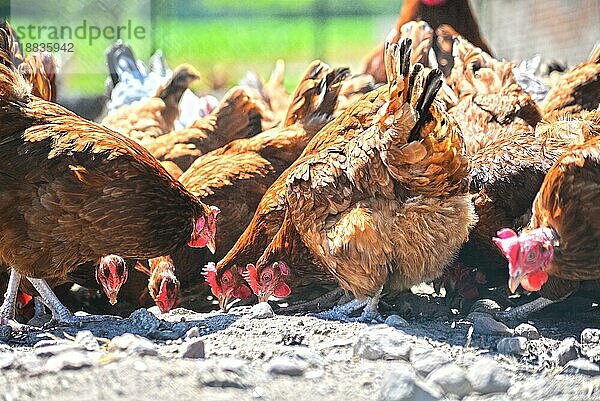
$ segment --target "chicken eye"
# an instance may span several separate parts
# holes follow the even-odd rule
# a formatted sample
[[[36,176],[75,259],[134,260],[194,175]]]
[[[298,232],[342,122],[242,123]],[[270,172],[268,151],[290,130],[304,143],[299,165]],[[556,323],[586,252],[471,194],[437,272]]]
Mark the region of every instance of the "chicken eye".
[[[222,278],[222,283],[224,284],[228,284],[230,281],[229,277],[225,276],[223,277]]]
[[[531,262],[535,260],[537,256],[537,252],[534,250],[528,253],[526,258],[527,262]]]
[[[272,279],[272,275],[269,273],[267,273],[262,276],[262,281],[265,282],[270,282]]]

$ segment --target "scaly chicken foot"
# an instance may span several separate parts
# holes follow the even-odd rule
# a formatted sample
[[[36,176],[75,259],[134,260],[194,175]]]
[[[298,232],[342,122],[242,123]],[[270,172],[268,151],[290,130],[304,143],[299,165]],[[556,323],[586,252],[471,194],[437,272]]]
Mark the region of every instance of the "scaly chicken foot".
[[[378,311],[378,306],[381,295],[382,289],[381,287],[373,297],[366,297],[363,299],[354,299],[347,303],[342,305],[333,307],[332,309],[315,314],[310,315],[327,320],[337,320],[347,322],[357,322],[370,323],[374,321],[379,322],[383,322],[384,320]],[[352,314],[363,307],[363,311],[361,315],[357,317],[351,317]]]
[[[505,321],[509,321],[524,320],[531,314],[541,310],[550,305],[560,301],[555,301],[541,297],[538,298],[525,304],[518,306],[507,311],[497,312],[495,315],[496,318]]]
[[[330,307],[342,297],[344,293],[344,290],[340,288],[337,288],[314,299],[307,301],[292,304],[287,307],[282,309],[283,312],[288,313],[303,312],[307,312],[320,309],[323,307]]]
[[[37,296],[34,299],[34,316],[26,324],[37,327],[42,327],[46,324],[51,320],[52,316],[46,313],[45,306],[41,297]]]
[[[63,324],[70,325],[75,325],[81,323],[99,321],[107,319],[117,319],[117,316],[97,315],[75,316],[61,303],[45,280],[41,279],[36,279],[27,277],[28,279],[39,293],[43,303],[52,311],[52,319],[49,325],[59,325]]]
[[[9,281],[2,306],[0,306],[0,337],[8,337],[12,331],[25,332],[32,331],[33,327],[22,324],[15,320],[16,306],[17,298],[21,277],[21,275],[15,269],[11,268]]]

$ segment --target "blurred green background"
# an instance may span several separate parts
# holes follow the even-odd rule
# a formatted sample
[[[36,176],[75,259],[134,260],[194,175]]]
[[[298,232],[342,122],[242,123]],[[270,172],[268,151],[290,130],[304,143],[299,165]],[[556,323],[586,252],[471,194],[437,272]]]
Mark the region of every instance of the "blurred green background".
[[[147,51],[133,48],[138,57],[147,62],[150,50],[161,49],[171,68],[181,63],[190,63],[200,71],[202,80],[193,88],[201,92],[226,88],[236,83],[247,70],[254,70],[267,79],[277,59],[282,58],[286,63],[285,86],[293,88],[304,69],[316,57],[334,65],[347,65],[357,71],[363,58],[383,39],[397,17],[402,0],[255,0],[250,1],[220,0],[171,1],[163,0],[150,0],[149,46]],[[91,46],[74,41],[76,51],[63,64],[61,72],[61,90],[77,96],[103,93],[106,74],[80,72],[90,70],[85,65],[104,65],[107,41],[97,41]],[[28,24],[26,15],[13,16],[12,24]],[[25,46],[30,39],[20,38]],[[6,14],[6,4],[1,5]],[[123,17],[136,18],[128,15]]]

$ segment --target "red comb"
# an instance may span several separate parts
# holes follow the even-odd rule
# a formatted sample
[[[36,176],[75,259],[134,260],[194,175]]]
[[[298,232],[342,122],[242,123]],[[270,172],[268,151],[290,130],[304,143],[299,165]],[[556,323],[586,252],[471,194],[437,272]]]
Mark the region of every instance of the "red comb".
[[[221,291],[217,281],[216,272],[216,266],[214,262],[209,262],[205,267],[202,272],[202,274],[205,278],[205,280],[209,285],[211,289],[212,294],[216,297],[220,296]]]
[[[515,231],[509,228],[505,228],[497,232],[497,237],[492,238],[493,241],[500,249],[509,262],[509,265],[513,266],[517,259],[520,246],[518,241],[518,237]]]
[[[19,290],[17,300],[18,298],[18,307],[21,308],[25,307],[32,299],[32,297],[28,294],[21,291],[20,292]]]
[[[258,273],[255,266],[252,264],[247,264],[246,269],[242,274],[243,278],[247,281],[251,288],[254,293],[254,294],[258,295],[259,292]]]

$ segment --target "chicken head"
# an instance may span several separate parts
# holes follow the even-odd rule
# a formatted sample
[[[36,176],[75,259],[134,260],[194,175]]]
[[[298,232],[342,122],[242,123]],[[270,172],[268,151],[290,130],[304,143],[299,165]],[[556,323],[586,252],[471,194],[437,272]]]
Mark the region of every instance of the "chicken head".
[[[224,311],[227,311],[230,305],[231,298],[241,299],[243,300],[252,298],[252,292],[240,275],[236,275],[229,269],[225,270],[219,278],[215,263],[210,262],[205,267],[203,273],[205,280],[210,286],[212,294],[218,299],[220,308]]]
[[[220,209],[214,206],[210,206],[210,212],[204,216],[200,216],[196,221],[194,225],[194,230],[187,246],[198,248],[206,247],[214,254],[216,250],[216,243],[215,239],[216,235],[217,217],[220,212]]]
[[[258,297],[259,302],[266,302],[272,295],[279,298],[283,298],[290,295],[291,289],[285,281],[289,273],[289,269],[286,263],[282,261],[278,261],[262,269],[258,269],[252,264],[248,264],[244,277],[249,284],[253,291]]]
[[[554,254],[554,247],[557,243],[557,236],[553,229],[545,228],[540,228],[518,234],[513,230],[509,228],[505,228],[497,232],[497,237],[492,238],[494,242],[500,249],[509,262],[509,289],[514,293],[520,284],[526,291],[539,291],[548,279],[548,275],[545,271],[552,262]]]
[[[155,303],[159,308],[162,313],[166,313],[175,307],[180,303],[180,283],[174,273],[174,268],[171,259],[170,258],[162,260],[150,259],[149,262],[151,266],[151,273],[148,284],[148,289],[151,296]],[[154,263],[168,264],[164,266],[153,266]]]
[[[96,280],[103,290],[112,305],[116,304],[119,291],[122,285],[127,281],[128,275],[127,267],[124,259],[116,255],[109,255],[101,257],[96,268]]]

